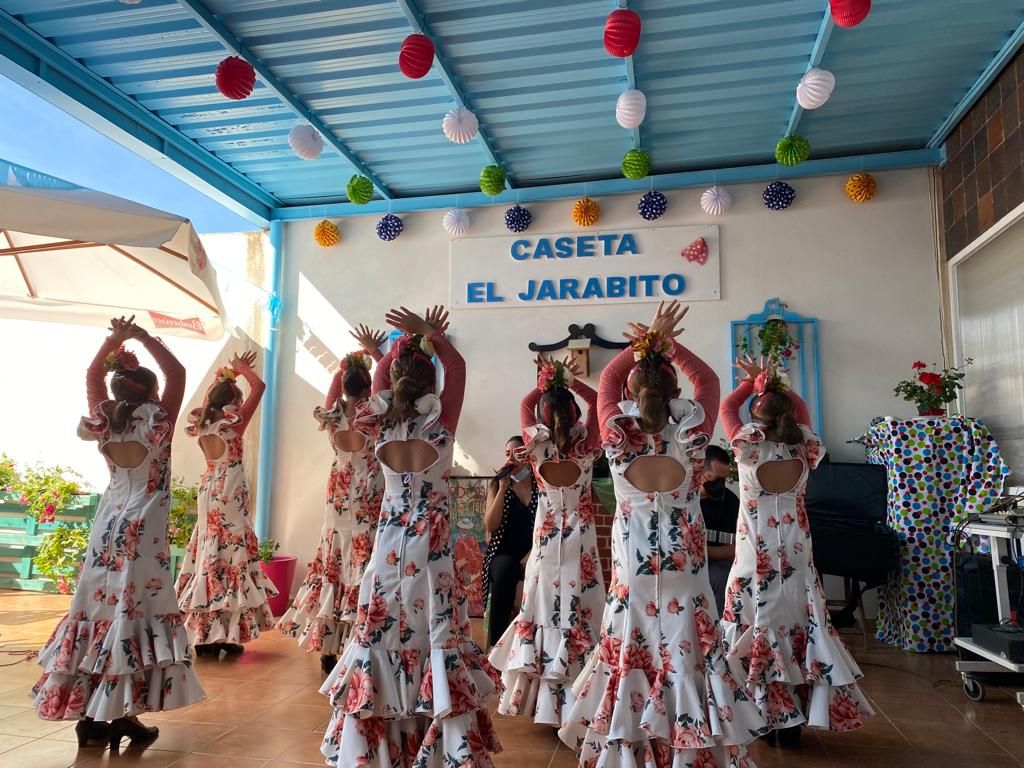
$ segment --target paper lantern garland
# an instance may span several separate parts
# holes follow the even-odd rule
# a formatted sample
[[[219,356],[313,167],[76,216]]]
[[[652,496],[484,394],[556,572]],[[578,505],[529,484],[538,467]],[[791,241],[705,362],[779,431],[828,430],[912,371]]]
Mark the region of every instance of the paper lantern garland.
[[[601,211],[599,205],[593,200],[588,197],[584,197],[577,200],[574,205],[572,211],[572,218],[577,225],[584,227],[588,227],[594,224],[599,220]]]
[[[871,0],[830,0],[830,8],[833,19],[838,26],[845,28],[852,28],[865,20],[871,9]]]
[[[796,192],[794,188],[785,182],[779,181],[774,181],[766,186],[762,196],[765,206],[774,211],[781,211],[791,206],[796,197]]]
[[[877,183],[874,177],[870,173],[862,172],[851,175],[845,183],[845,191],[848,197],[854,202],[861,203],[869,201],[877,193]]]
[[[604,31],[604,47],[610,55],[622,58],[631,56],[637,49],[641,32],[642,22],[641,17],[634,11],[627,9],[618,9],[611,12],[606,20]]]
[[[406,37],[402,44],[399,55],[399,68],[406,77],[413,79],[419,79],[426,75],[432,65],[435,52],[434,45],[430,38],[422,34],[415,33]]]
[[[340,242],[341,238],[339,228],[331,221],[324,219],[317,224],[314,229],[314,240],[320,246],[326,248],[335,246]]]
[[[393,241],[400,235],[404,228],[404,224],[401,218],[393,214],[388,213],[377,222],[376,229],[377,236],[382,240],[387,241]]]
[[[373,198],[373,185],[368,177],[360,175],[353,175],[348,182],[346,186],[346,191],[348,199],[353,203],[357,205],[365,205]]]
[[[529,210],[517,204],[505,210],[504,218],[506,226],[511,232],[520,233],[526,231],[532,222],[532,215]]]
[[[450,236],[455,237],[461,237],[469,231],[470,221],[468,214],[460,209],[456,208],[448,210],[444,215],[442,221],[443,226]]]
[[[706,190],[702,195],[700,201],[701,206],[705,213],[714,216],[720,216],[731,207],[732,201],[731,195],[727,189],[715,185]]]
[[[488,165],[482,169],[480,177],[480,189],[485,194],[492,197],[501,194],[505,187],[506,176],[503,168],[499,165]]]
[[[465,144],[472,140],[478,133],[479,123],[474,113],[465,107],[460,106],[447,112],[442,121],[442,129],[447,139],[456,144]]]
[[[623,175],[628,179],[637,180],[645,178],[650,171],[651,165],[651,159],[649,153],[641,149],[634,148],[628,151],[625,155],[622,162],[621,167]]]
[[[644,121],[646,113],[646,96],[642,91],[635,89],[630,89],[621,93],[616,102],[616,120],[621,127],[627,129],[637,128]]]
[[[640,199],[637,206],[638,213],[644,219],[650,221],[657,220],[667,211],[668,201],[666,197],[663,193],[653,190],[644,194]]]
[[[810,152],[810,144],[804,137],[797,135],[788,135],[778,142],[775,151],[775,157],[780,164],[787,166],[796,166],[808,159]]]
[[[796,92],[796,99],[801,108],[808,110],[814,110],[824,105],[829,99],[835,87],[835,76],[830,72],[820,68],[812,68],[806,72],[799,82]]]
[[[251,64],[238,56],[228,56],[218,64],[215,74],[215,81],[218,91],[227,98],[234,100],[241,100],[247,97],[252,93],[256,81],[255,70]]]
[[[288,142],[295,154],[302,159],[307,160],[316,159],[323,151],[323,140],[319,133],[309,124],[298,124],[291,129],[288,136]]]

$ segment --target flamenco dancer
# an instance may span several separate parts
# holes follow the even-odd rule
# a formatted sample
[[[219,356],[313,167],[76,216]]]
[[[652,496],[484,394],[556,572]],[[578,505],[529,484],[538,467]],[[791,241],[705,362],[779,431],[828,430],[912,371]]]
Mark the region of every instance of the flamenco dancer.
[[[501,749],[485,704],[499,684],[499,677],[471,637],[466,600],[454,571],[448,523],[448,482],[465,385],[465,362],[445,336],[447,313],[437,306],[421,317],[404,307],[387,313],[386,322],[408,334],[396,342],[377,367],[366,419],[377,432],[375,449],[386,483],[374,550],[362,580],[357,617],[351,638],[321,691],[329,695],[334,711],[321,748],[329,764],[343,766],[371,764],[408,768],[493,767],[489,753]],[[445,371],[442,396],[434,395],[436,372],[431,359],[435,351]]]
[[[708,366],[676,341],[685,311],[675,302],[658,308],[651,326],[630,323],[630,348],[618,355],[601,375],[598,410],[618,504],[612,530],[613,575],[605,610],[600,644],[572,688],[577,699],[558,735],[579,753],[580,765],[648,766],[652,768],[751,768],[745,745],[765,731],[764,720],[727,664],[719,644],[715,606],[707,574],[705,532],[700,512],[699,494],[705,447],[714,428],[719,392],[718,378]],[[694,385],[695,399],[680,399],[674,362]]]
[[[573,702],[570,688],[600,637],[599,617],[606,598],[597,547],[591,489],[593,463],[600,451],[596,392],[574,376],[578,373],[569,364],[538,358],[537,386],[522,400],[521,417],[525,446],[516,455],[530,462],[539,491],[532,550],[526,567],[522,608],[490,654],[490,662],[503,673],[503,691],[498,707],[499,714],[532,716],[536,723],[561,727]],[[587,421],[584,425],[574,392],[587,403]]]
[[[243,644],[256,639],[262,630],[272,629],[274,622],[267,600],[278,592],[263,574],[259,564],[258,542],[249,517],[249,494],[242,457],[242,436],[262,397],[265,386],[251,366],[256,356],[253,351],[231,358],[229,366],[220,370],[206,395],[203,407],[191,411],[186,432],[196,439],[207,461],[198,496],[198,518],[176,585],[178,604],[186,616],[186,626],[198,654],[243,653]],[[250,393],[244,400],[237,381],[239,375],[247,381]]]
[[[321,431],[327,431],[334,454],[327,490],[324,521],[318,545],[308,572],[291,607],[277,625],[283,633],[298,637],[298,645],[310,652],[319,651],[322,671],[330,674],[355,622],[361,578],[370,557],[382,500],[383,485],[373,447],[373,435],[360,430],[356,424],[357,412],[364,407],[371,391],[370,365],[382,358],[379,348],[386,336],[361,325],[352,333],[364,351],[345,355],[334,376],[324,405],[313,410]]]
[[[82,419],[77,432],[82,439],[95,441],[108,464],[111,480],[99,504],[70,610],[38,655],[44,673],[32,689],[38,717],[48,720],[75,719],[79,747],[94,739],[106,739],[116,752],[125,736],[135,745],[153,741],[159,729],[142,725],[137,715],[187,706],[206,698],[192,667],[188,639],[171,587],[170,557],[166,534],[169,512],[170,453],[174,422],[184,396],[185,370],[169,350],[134,323],[134,317],[111,319],[110,334],[87,370],[86,385],[90,416]],[[140,342],[158,364],[167,380],[161,397],[156,376],[121,345],[130,339]],[[109,393],[104,374],[112,371]]]
[[[736,363],[747,374],[739,386],[721,405],[721,417],[738,463],[741,499],[734,565],[731,570],[721,625],[727,657],[743,664],[748,688],[765,715],[773,743],[776,729],[780,743],[787,746],[799,743],[801,723],[837,731],[858,729],[873,711],[856,683],[862,673],[831,625],[820,580],[813,563],[811,537],[804,499],[808,475],[825,453],[819,439],[811,430],[806,404],[784,385],[773,367],[766,370],[752,360],[743,358]],[[753,394],[752,423],[742,424],[738,410]]]

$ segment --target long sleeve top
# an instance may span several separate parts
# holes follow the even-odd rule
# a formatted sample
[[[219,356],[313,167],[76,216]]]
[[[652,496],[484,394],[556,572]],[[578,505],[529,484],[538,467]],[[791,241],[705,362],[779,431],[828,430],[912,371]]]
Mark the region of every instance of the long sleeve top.
[[[671,354],[671,360],[689,380],[694,388],[694,398],[702,407],[706,418],[696,431],[711,437],[717,420],[720,392],[719,380],[713,369],[690,350],[673,340]],[[598,408],[602,439],[610,440],[609,420],[620,412],[619,406],[630,371],[635,363],[632,349],[628,347],[613,359],[601,375],[598,393]]]
[[[333,376],[325,401],[324,408],[328,410],[332,409],[342,394],[343,386],[344,370],[339,369]],[[372,357],[379,367],[383,356],[381,352],[377,349],[367,353]]]
[[[239,414],[241,421],[236,428],[239,433],[244,432],[261,400],[266,388],[265,384],[252,368],[243,364],[237,364],[234,369],[238,374],[245,378],[249,386],[249,393],[239,408]]]
[[[729,395],[721,402],[720,414],[727,439],[731,442],[737,433],[743,426],[743,422],[738,412],[742,406],[753,393],[753,383],[749,381],[744,381]],[[795,419],[799,425],[810,426],[810,415],[805,402],[792,390],[787,390],[787,394],[793,402]]]
[[[587,429],[586,441],[583,447],[583,451],[588,452],[596,451],[600,446],[601,439],[598,421],[598,393],[582,381],[575,380],[572,387],[572,391],[581,397],[587,405],[587,411],[585,424]],[[525,431],[537,423],[536,408],[543,394],[538,388],[534,387],[521,401],[520,421],[524,441],[529,442]]]
[[[157,338],[146,335],[139,339],[141,343],[156,361],[165,377],[165,386],[158,402],[172,425],[176,420],[184,398],[186,374],[184,367],[164,344]],[[106,383],[105,357],[119,347],[119,343],[108,337],[103,343],[87,370],[86,379],[86,392],[90,412],[94,411],[102,402],[112,399]]]
[[[444,334],[435,332],[429,338],[442,365],[444,372],[444,387],[440,396],[442,410],[440,420],[452,434],[456,431],[464,399],[466,376],[466,365],[464,359]],[[397,353],[397,347],[393,344],[391,349],[378,363],[373,379],[372,394],[376,395],[380,392],[391,388],[390,366]]]

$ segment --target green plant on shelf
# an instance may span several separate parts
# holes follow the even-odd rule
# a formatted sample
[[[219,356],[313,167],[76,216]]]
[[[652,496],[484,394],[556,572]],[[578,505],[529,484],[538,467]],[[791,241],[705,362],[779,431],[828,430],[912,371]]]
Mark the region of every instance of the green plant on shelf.
[[[69,595],[75,591],[81,565],[87,553],[91,525],[87,523],[68,524],[62,523],[44,537],[33,560],[37,572],[44,577],[53,580],[59,592]]]
[[[764,357],[766,366],[779,370],[786,370],[789,362],[800,347],[786,323],[782,318],[774,317],[769,319],[762,325],[758,327],[757,334],[758,346],[756,350],[752,347],[749,337],[745,335],[736,347],[743,356],[757,356]]]
[[[70,470],[59,466],[46,466],[40,464],[22,471],[18,480],[12,487],[13,492],[19,495],[18,502],[27,507],[27,512],[40,523],[53,523],[55,519],[71,502],[73,497],[80,493],[80,486],[73,478],[80,477]]]
[[[272,539],[264,539],[259,542],[259,557],[261,561],[268,563],[272,561],[276,553],[280,548],[279,543]]]
[[[14,461],[8,457],[6,453],[0,454],[0,493],[13,493],[20,480],[20,476]]]
[[[956,400],[959,392],[963,387],[963,381],[966,375],[966,368],[973,364],[973,359],[967,358],[962,366],[947,368],[940,370],[927,370],[935,367],[918,360],[912,364],[914,378],[899,382],[894,390],[894,394],[901,396],[904,400],[915,403],[922,412],[942,409],[947,404]]]
[[[172,478],[171,489],[171,500],[168,527],[168,540],[170,545],[183,549],[187,547],[192,536],[197,520],[197,508],[198,486],[186,483],[183,478]]]

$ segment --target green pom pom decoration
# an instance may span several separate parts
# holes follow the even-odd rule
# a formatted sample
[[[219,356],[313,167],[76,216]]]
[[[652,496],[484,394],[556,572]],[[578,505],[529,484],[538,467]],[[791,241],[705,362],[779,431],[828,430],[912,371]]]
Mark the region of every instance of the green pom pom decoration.
[[[641,149],[631,149],[624,156],[621,167],[624,176],[629,179],[636,180],[643,179],[649,174],[651,166],[651,159],[649,153]]]
[[[480,176],[480,188],[483,193],[489,196],[496,196],[502,193],[505,187],[506,176],[502,167],[498,165],[488,165],[482,169]]]
[[[804,137],[797,135],[789,135],[778,142],[775,151],[775,156],[779,164],[787,166],[796,166],[808,159],[810,152],[810,144]]]
[[[373,198],[373,184],[368,177],[360,175],[353,175],[347,183],[346,190],[347,196],[350,202],[359,205],[365,205]]]

